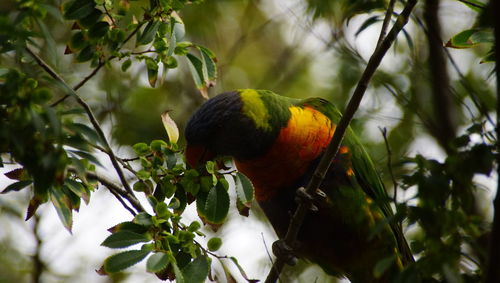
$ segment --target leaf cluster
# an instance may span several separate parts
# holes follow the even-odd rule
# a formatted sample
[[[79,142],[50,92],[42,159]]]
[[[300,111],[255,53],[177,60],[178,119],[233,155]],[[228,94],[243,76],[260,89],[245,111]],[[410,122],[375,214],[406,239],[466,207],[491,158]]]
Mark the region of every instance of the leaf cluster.
[[[39,205],[46,202],[50,199],[54,205],[65,227],[70,230],[72,222],[72,210],[78,211],[81,199],[88,203],[94,186],[86,177],[86,171],[93,171],[98,161],[90,153],[92,144],[97,144],[99,140],[94,130],[83,124],[77,122],[76,117],[81,117],[81,111],[76,109],[64,110],[56,110],[47,104],[53,93],[48,89],[40,86],[37,80],[30,78],[18,71],[11,69],[1,76],[0,92],[3,94],[0,98],[0,146],[2,157],[0,161],[1,167],[5,159],[19,164],[22,168],[6,173],[7,177],[17,181],[6,188],[1,192],[18,191],[32,186],[34,194],[29,204],[27,218],[32,217]],[[74,169],[72,173],[67,172],[68,166]]]
[[[495,153],[492,142],[489,138],[490,134],[483,130],[483,124],[475,124],[469,128],[465,134],[455,139],[454,144],[456,152],[449,154],[444,161],[440,161],[419,155],[407,161],[407,165],[411,165],[415,169],[410,174],[403,176],[404,189],[415,188],[417,192],[415,196],[416,204],[400,204],[399,211],[406,216],[410,225],[416,225],[421,229],[411,244],[413,252],[419,257],[415,265],[405,271],[402,275],[403,281],[413,277],[434,278],[442,280],[457,282],[475,282],[479,281],[485,268],[487,247],[483,241],[489,229],[481,213],[477,193],[482,187],[477,182],[475,177],[479,175],[489,176],[494,167]]]
[[[142,242],[141,250],[128,250],[111,256],[105,261],[101,272],[108,273],[118,272],[139,262],[149,255],[146,269],[162,279],[176,280],[182,282],[203,282],[208,275],[211,262],[209,256],[222,245],[222,240],[216,237],[208,240],[206,250],[195,239],[206,236],[199,229],[203,226],[195,220],[188,225],[182,223],[182,216],[186,206],[195,201],[198,214],[203,223],[216,230],[226,220],[229,209],[228,183],[224,176],[234,177],[238,193],[238,207],[242,213],[247,213],[253,198],[253,187],[246,177],[239,173],[219,171],[216,163],[211,161],[198,170],[185,168],[181,154],[175,143],[156,139],[149,144],[141,143],[135,144],[133,148],[138,157],[127,161],[127,167],[132,168],[133,163],[139,165],[141,169],[133,172],[138,179],[133,186],[134,190],[145,194],[155,214],[151,215],[145,212],[138,213],[132,221],[119,224],[109,230],[113,233],[101,244],[110,248],[125,248]]]

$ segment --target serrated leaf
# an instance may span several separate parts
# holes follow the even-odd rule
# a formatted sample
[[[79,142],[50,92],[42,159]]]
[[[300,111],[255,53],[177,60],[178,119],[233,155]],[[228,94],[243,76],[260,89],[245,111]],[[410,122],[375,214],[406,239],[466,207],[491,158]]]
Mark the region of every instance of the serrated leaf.
[[[170,117],[169,112],[170,111],[167,111],[162,114],[161,115],[162,122],[166,131],[168,135],[169,141],[172,143],[177,143],[179,136],[179,130],[174,120]]]
[[[68,4],[67,8],[64,13],[64,18],[68,20],[76,20],[81,19],[91,14],[94,10],[95,5],[94,1],[90,0],[75,0]]]
[[[185,55],[188,58],[189,68],[194,81],[196,86],[200,91],[200,92],[205,99],[208,99],[207,89],[205,85],[205,79],[203,75],[203,64],[201,60],[195,56],[189,53]]]
[[[239,172],[238,171],[234,177],[235,179],[235,186],[238,199],[242,202],[245,206],[250,207],[252,202],[254,199],[254,190],[253,185],[249,179],[243,174]]]
[[[146,265],[147,271],[153,273],[159,272],[167,267],[169,262],[169,258],[168,254],[161,252],[159,252],[154,254],[149,257]]]
[[[103,246],[110,248],[122,248],[130,246],[138,243],[151,241],[144,235],[129,231],[119,231],[117,232],[112,234],[105,239],[101,244]]]
[[[170,261],[172,262],[172,266],[174,270],[175,277],[176,283],[191,283],[189,282],[184,280],[184,278],[183,273],[182,273],[174,259],[174,260]]]
[[[11,184],[4,189],[0,194],[4,194],[13,191],[19,191],[32,184],[34,182],[31,180],[22,180],[24,181],[19,181],[12,184]]]
[[[123,252],[111,256],[106,259],[104,263],[104,269],[106,272],[113,273],[121,271],[143,260],[150,252],[145,250],[131,250]]]
[[[182,270],[183,277],[185,282],[194,283],[203,283],[207,277],[209,270],[209,266],[208,259],[204,256],[199,256],[185,266]]]
[[[60,219],[65,228],[71,233],[72,225],[72,203],[70,198],[68,195],[64,194],[62,188],[56,187],[52,187],[50,191],[50,197],[52,204],[53,204]]]
[[[150,21],[146,26],[142,32],[138,35],[137,40],[137,46],[144,45],[149,43],[152,42],[157,32],[160,25],[160,21]]]
[[[67,179],[65,182],[69,190],[70,190],[85,201],[86,204],[88,204],[90,200],[90,192],[86,186],[85,186],[81,183],[71,179]]]

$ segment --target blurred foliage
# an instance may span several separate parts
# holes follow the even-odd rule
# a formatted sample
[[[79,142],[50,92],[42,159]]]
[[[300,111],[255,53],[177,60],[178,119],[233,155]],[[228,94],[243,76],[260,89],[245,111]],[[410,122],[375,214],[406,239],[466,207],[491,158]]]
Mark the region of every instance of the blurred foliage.
[[[186,169],[181,157],[183,140],[164,142],[167,136],[159,115],[167,110],[181,130],[190,115],[209,95],[228,90],[246,88],[265,88],[290,97],[322,96],[343,109],[367,61],[359,45],[375,46],[375,42],[366,42],[366,35],[378,30],[387,1],[295,1],[285,4],[279,1],[90,0],[68,1],[2,0],[0,6],[0,162],[18,164],[20,169],[4,173],[16,182],[1,191],[31,190],[28,217],[44,202],[52,201],[65,227],[71,228],[73,211],[77,211],[81,201],[88,202],[98,180],[90,176],[100,164],[97,151],[107,151],[100,136],[81,107],[58,81],[49,77],[24,48],[28,45],[87,101],[98,120],[111,134],[112,145],[132,147],[134,158],[116,158],[131,177],[134,193],[145,193],[154,214],[138,213],[129,221],[115,226],[103,245],[115,249],[142,243],[142,249],[123,251],[105,260],[103,272],[119,271],[147,257],[147,270],[161,277],[194,282],[211,275],[209,268],[219,242],[211,239],[207,248],[195,241],[204,235],[200,223],[183,224],[181,216],[186,204],[196,202],[200,219],[215,229],[226,220],[229,203],[227,178],[235,178],[238,212],[247,214],[251,201],[249,183],[239,173],[225,170],[222,164],[209,164],[203,173]],[[445,4],[470,8],[471,24],[442,39],[450,47],[467,49],[448,50],[450,61],[464,53],[474,58],[473,63],[450,64],[452,102],[459,136],[451,142],[453,150],[437,156],[415,155],[414,141],[422,136],[438,139],[432,124],[440,118],[433,109],[425,30],[419,23],[422,6],[414,14],[413,23],[398,40],[388,61],[375,75],[363,106],[352,125],[370,151],[390,187],[394,173],[400,194],[405,190],[410,197],[397,205],[397,215],[410,230],[409,239],[419,260],[402,274],[401,282],[419,276],[454,282],[475,282],[484,270],[489,225],[488,210],[490,199],[484,199],[484,189],[477,181],[479,175],[491,178],[496,137],[490,132],[495,126],[491,118],[496,100],[489,77],[492,67],[487,62],[492,58],[491,29],[487,5],[477,1],[449,1]],[[387,127],[387,142],[391,150],[389,155],[378,126]],[[327,30],[318,35],[315,24],[326,24]],[[383,165],[392,163],[392,173]],[[396,10],[405,4],[397,1]],[[310,47],[312,41],[322,47]]]

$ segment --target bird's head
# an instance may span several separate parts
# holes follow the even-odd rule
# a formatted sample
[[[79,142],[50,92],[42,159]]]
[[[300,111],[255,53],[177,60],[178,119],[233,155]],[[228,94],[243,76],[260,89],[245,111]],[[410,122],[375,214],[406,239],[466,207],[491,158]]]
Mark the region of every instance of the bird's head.
[[[252,90],[242,90],[240,91],[228,92],[220,94],[208,100],[196,111],[187,124],[185,131],[185,135],[187,143],[186,152],[186,158],[189,165],[195,167],[207,161],[220,156],[230,156],[238,160],[248,160],[261,154],[269,147],[276,136],[280,126],[274,121],[275,117],[272,107],[276,107],[265,101],[270,94]]]

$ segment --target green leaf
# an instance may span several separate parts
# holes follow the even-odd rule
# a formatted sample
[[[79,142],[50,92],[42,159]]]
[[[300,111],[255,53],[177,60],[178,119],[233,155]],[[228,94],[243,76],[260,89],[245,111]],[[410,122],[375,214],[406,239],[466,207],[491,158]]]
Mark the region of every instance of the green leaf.
[[[88,42],[86,41],[85,40],[82,32],[80,31],[72,35],[69,42],[69,46],[71,50],[71,51],[75,52],[80,50],[84,48],[84,47],[88,45]]]
[[[214,237],[209,240],[207,244],[207,248],[211,251],[217,251],[222,245],[222,240],[220,238],[216,237]]]
[[[148,228],[142,225],[134,223],[135,222],[126,221],[128,222],[123,222],[112,227],[108,229],[109,232],[114,233],[118,232],[119,231],[128,231],[140,234],[147,232]]]
[[[146,155],[150,153],[150,149],[148,145],[145,143],[141,143],[143,142],[135,144],[134,143],[133,148],[134,150],[137,155],[142,156]]]
[[[202,67],[203,75],[206,87],[211,87],[215,85],[215,81],[217,76],[217,71],[215,61],[216,60],[215,56],[212,51],[206,48],[201,46],[197,46],[197,47],[200,51],[202,56]]]
[[[169,215],[168,207],[166,203],[162,202],[158,202],[155,207],[155,211],[158,217],[165,217]]]
[[[235,181],[235,185],[237,196],[238,199],[246,206],[250,207],[252,202],[254,199],[254,189],[252,184],[250,180],[243,174],[239,172],[238,171],[234,177]]]
[[[107,22],[101,21],[92,26],[89,30],[88,34],[90,38],[94,39],[98,39],[104,37],[107,33],[109,29],[109,25]]]
[[[209,270],[209,266],[208,259],[204,256],[199,256],[192,261],[182,269],[183,278],[185,282],[194,283],[203,283],[207,277]]]
[[[126,72],[131,65],[132,65],[132,61],[129,59],[128,59],[122,63],[121,70],[124,72]]]
[[[99,9],[95,8],[94,8],[91,13],[87,16],[79,20],[79,24],[83,27],[85,28],[89,28],[93,26],[95,24],[102,18],[103,14]]]
[[[72,225],[72,205],[71,200],[69,196],[63,193],[62,187],[52,187],[50,191],[50,197],[51,201],[54,206],[61,221],[66,229],[71,233]]]
[[[150,252],[145,250],[130,250],[113,255],[107,258],[104,263],[104,269],[106,272],[113,273],[121,271],[143,260]]]
[[[94,10],[95,5],[94,1],[90,0],[76,0],[67,4],[67,8],[64,13],[64,17],[68,20],[76,20],[81,19],[91,14]]]
[[[170,260],[172,264],[172,268],[173,266],[176,282],[177,283],[190,283],[189,281],[185,281],[184,278],[183,274],[179,268],[174,257],[174,260]]]
[[[85,186],[81,183],[71,179],[66,179],[65,184],[68,188],[70,190],[85,201],[86,204],[88,204],[90,200],[90,192],[86,186]]]
[[[152,216],[145,212],[139,212],[134,218],[134,223],[135,223],[146,226],[152,226],[153,224],[151,217],[153,217]]]
[[[80,123],[69,123],[65,125],[66,128],[75,133],[80,133],[87,137],[91,142],[96,143],[98,142],[101,143],[101,140],[95,129],[92,128],[84,124]]]
[[[138,36],[136,45],[138,46],[147,44],[153,41],[154,38],[157,32],[160,25],[160,21],[150,21],[146,26],[142,32]]]
[[[76,61],[82,63],[80,62],[85,62],[91,60],[93,57],[95,53],[95,51],[93,47],[89,45],[88,45],[80,51],[76,58]]]
[[[148,64],[148,63],[153,61],[154,62],[153,60],[147,60],[147,65],[146,63],[148,77],[148,81],[151,87],[155,87],[158,77],[158,66],[156,63],[156,62],[153,64]]]
[[[74,150],[68,150],[68,152],[75,154],[97,165],[102,166],[98,159],[93,155],[87,152]]]
[[[122,248],[130,246],[138,243],[151,241],[144,235],[129,231],[119,231],[117,232],[112,234],[105,239],[101,244],[103,246],[110,248]]]
[[[201,60],[195,56],[189,53],[185,55],[188,58],[189,68],[194,81],[196,86],[200,91],[200,92],[205,99],[208,99],[208,95],[206,86],[205,85],[205,79],[203,73],[203,64]]]
[[[218,186],[213,187],[205,197],[205,194],[199,194],[197,201],[197,208],[199,216],[207,222],[211,224],[222,224],[226,218],[229,208],[229,196],[227,191],[221,186],[217,185]]]
[[[28,186],[32,184],[34,182],[31,180],[22,180],[9,185],[0,193],[3,194],[13,191],[19,191]]]
[[[445,46],[448,47],[460,49],[465,48],[469,48],[474,47],[481,43],[493,43],[494,38],[493,37],[492,31],[481,30],[475,29],[468,29],[470,30],[465,30],[459,33],[454,36],[447,42]]]
[[[477,0],[460,0],[458,1],[462,3],[471,9],[477,12],[483,12],[483,9],[487,8],[485,7],[487,6],[483,3]]]
[[[159,272],[167,267],[169,262],[169,258],[168,254],[162,252],[158,252],[150,256],[148,259],[146,266],[147,271],[153,273]]]

